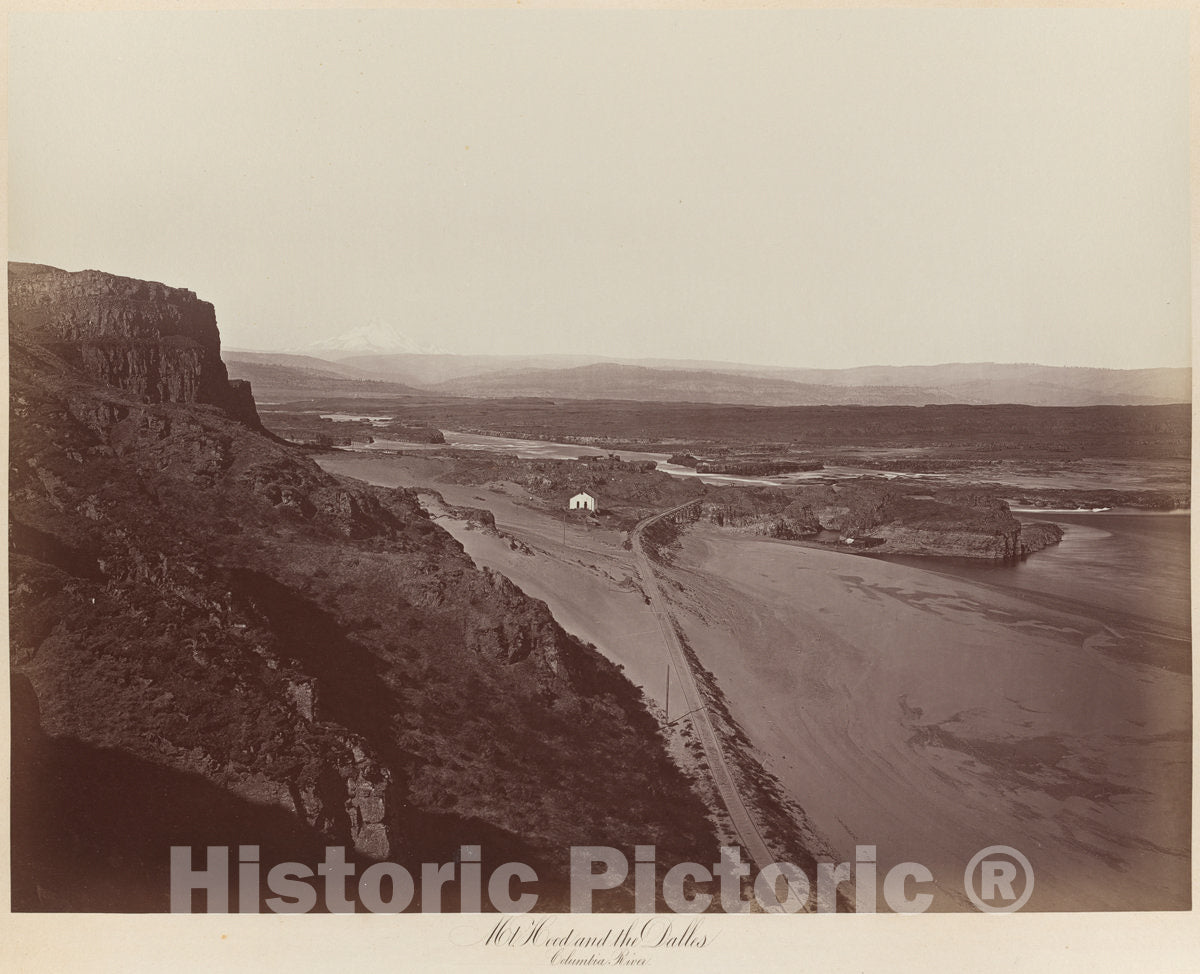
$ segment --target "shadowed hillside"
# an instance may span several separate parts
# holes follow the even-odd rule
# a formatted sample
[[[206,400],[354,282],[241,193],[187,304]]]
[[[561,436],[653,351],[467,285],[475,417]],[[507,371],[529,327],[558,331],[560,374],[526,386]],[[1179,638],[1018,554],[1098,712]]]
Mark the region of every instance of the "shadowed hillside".
[[[14,734],[14,907],[20,910],[163,910],[169,844],[260,844],[273,855],[305,863],[322,844],[344,844],[359,860],[452,861],[459,843],[483,844],[485,866],[517,857],[538,867],[542,909],[559,905],[571,844],[657,844],[660,863],[709,860],[716,848],[705,810],[671,759],[638,694],[613,665],[559,628],[546,607],[495,573],[478,569],[407,491],[373,488],[326,474],[296,449],[257,430],[242,398],[148,393],[205,368],[223,377],[210,343],[178,356],[175,336],[110,332],[111,320],[149,320],[172,289],[87,272],[88,278],[52,271],[43,293],[49,316],[12,315],[10,535],[11,661],[25,695]],[[154,362],[166,385],[145,384],[146,371],[92,367],[97,362]],[[102,314],[72,305],[82,285],[107,291]],[[85,318],[97,324],[86,338],[70,337],[61,323]]]

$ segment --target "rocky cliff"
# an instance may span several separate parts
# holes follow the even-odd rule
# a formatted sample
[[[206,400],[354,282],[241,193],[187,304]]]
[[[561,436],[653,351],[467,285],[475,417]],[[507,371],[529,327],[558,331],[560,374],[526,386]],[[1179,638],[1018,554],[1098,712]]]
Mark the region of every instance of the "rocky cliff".
[[[43,265],[9,262],[9,333],[46,347],[99,382],[132,393],[144,403],[192,403],[216,405],[240,421],[257,429],[259,422],[248,382],[229,380],[220,352],[220,338],[213,306],[189,290],[88,270],[74,273]]]
[[[131,304],[96,297],[93,279],[78,282],[78,309],[58,272],[14,275],[23,319],[11,338],[10,573],[11,663],[25,691],[14,763],[14,907],[19,910],[165,910],[169,845],[260,844],[280,861],[308,862],[309,852],[339,843],[363,860],[388,858],[409,864],[450,861],[461,843],[482,844],[485,864],[519,859],[543,876],[541,907],[559,906],[570,844],[658,843],[660,862],[704,861],[716,848],[703,806],[666,752],[656,724],[617,668],[559,628],[547,608],[502,577],[479,569],[406,490],[386,490],[327,475],[298,450],[235,419],[222,403],[216,331],[206,333],[207,307],[176,290],[101,276],[103,285],[139,295]],[[156,361],[158,379],[126,369],[97,363]],[[25,278],[48,275],[58,283],[48,292]],[[88,343],[103,345],[106,358],[83,355]],[[167,354],[176,338],[189,355]]]

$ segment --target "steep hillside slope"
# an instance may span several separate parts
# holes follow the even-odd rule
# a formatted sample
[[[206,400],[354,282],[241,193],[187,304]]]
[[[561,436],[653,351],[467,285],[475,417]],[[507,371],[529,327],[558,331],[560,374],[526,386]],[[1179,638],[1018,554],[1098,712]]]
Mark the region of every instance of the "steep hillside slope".
[[[101,283],[135,290],[141,314],[107,308],[58,271],[37,300],[46,314],[15,315],[11,343],[10,567],[11,663],[14,671],[13,890],[17,910],[166,910],[169,845],[261,845],[264,862],[313,862],[325,844],[344,845],[361,860],[389,858],[402,863],[452,862],[462,842],[483,846],[484,868],[516,858],[538,869],[542,909],[560,906],[570,844],[658,844],[660,862],[707,861],[716,849],[706,811],[665,751],[655,723],[618,669],[559,628],[546,607],[494,573],[478,569],[407,491],[373,488],[327,475],[303,455],[255,429],[246,412],[222,399],[216,332],[182,333],[193,305],[158,285]],[[14,272],[19,310],[25,311],[20,269]],[[180,322],[152,336],[145,322]]]

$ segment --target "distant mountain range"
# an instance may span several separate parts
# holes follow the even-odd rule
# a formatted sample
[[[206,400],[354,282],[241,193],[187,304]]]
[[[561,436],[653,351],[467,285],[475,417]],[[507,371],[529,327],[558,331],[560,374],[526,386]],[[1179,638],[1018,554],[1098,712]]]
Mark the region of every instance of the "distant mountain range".
[[[301,355],[228,351],[224,354],[232,376],[251,379],[259,397],[273,399],[328,395],[430,395],[496,398],[525,397],[724,403],[744,405],[894,405],[1020,403],[1049,406],[1146,405],[1191,401],[1191,371],[1188,367],[1117,370],[992,363],[959,363],[930,366],[877,366],[846,369],[810,369],[680,360],[622,360],[583,356],[506,356],[406,353]],[[358,344],[360,339],[347,334],[346,344]]]
[[[711,402],[744,405],[795,405],[875,403],[914,405],[954,402],[952,398],[937,391],[907,386],[869,386],[859,387],[804,383],[783,379],[706,370],[663,369],[612,363],[600,363],[567,369],[529,369],[457,378],[430,386],[431,391],[476,397],[538,397],[688,402]]]
[[[452,394],[490,397],[531,396],[713,402],[762,405],[810,405],[833,404],[895,405],[1013,403],[1036,405],[1140,405],[1190,401],[1191,369],[1111,370],[1060,368],[1031,365],[960,364],[925,367],[874,367],[845,370],[759,369],[744,366],[738,371],[600,363],[565,369],[518,369],[453,379],[427,386],[430,390]]]

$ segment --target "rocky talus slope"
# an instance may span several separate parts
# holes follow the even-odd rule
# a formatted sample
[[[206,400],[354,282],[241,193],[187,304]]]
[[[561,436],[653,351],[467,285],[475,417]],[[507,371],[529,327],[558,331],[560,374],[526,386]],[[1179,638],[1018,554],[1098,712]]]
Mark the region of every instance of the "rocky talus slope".
[[[327,844],[341,844],[362,861],[387,858],[410,865],[453,861],[460,844],[481,844],[485,867],[517,858],[538,870],[541,908],[559,907],[572,844],[657,844],[660,862],[711,861],[715,843],[705,809],[671,759],[638,693],[610,662],[560,629],[546,607],[497,574],[478,568],[407,491],[375,488],[326,474],[299,451],[259,430],[250,395],[226,383],[212,309],[186,291],[89,272],[79,276],[20,264],[11,273],[10,656],[13,673],[13,896],[17,910],[164,910],[168,903],[169,845],[261,845],[263,862],[313,862]]]

